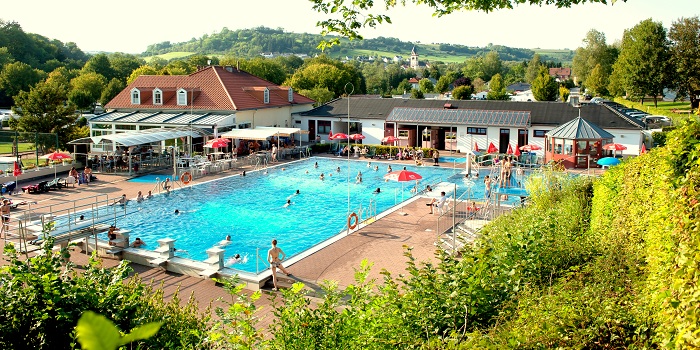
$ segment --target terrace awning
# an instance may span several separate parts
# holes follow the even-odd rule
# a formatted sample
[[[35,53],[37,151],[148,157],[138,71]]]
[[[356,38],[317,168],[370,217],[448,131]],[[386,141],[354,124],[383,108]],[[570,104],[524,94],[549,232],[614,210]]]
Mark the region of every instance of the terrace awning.
[[[255,129],[273,130],[275,131],[275,135],[284,137],[288,137],[295,133],[304,134],[309,134],[309,130],[302,130],[298,128],[294,128],[272,127],[267,127],[259,126]]]
[[[208,131],[193,127],[182,127],[178,128],[156,128],[138,131],[111,134],[91,137],[92,142],[96,144],[106,141],[110,141],[123,146],[133,146],[183,137],[200,137],[209,135]],[[75,140],[75,142],[82,140],[83,139]]]
[[[234,129],[220,135],[219,136],[223,138],[241,139],[248,140],[265,140],[270,137],[277,135],[276,131],[272,129],[257,129]]]

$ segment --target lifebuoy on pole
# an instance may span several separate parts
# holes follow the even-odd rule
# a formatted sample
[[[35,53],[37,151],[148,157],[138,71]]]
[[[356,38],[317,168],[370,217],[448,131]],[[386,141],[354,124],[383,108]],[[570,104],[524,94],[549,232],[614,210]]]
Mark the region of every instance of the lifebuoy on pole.
[[[183,184],[189,184],[192,180],[192,176],[189,172],[185,172],[181,175],[180,179]]]
[[[347,222],[348,228],[352,230],[356,228],[358,226],[359,222],[359,218],[357,214],[353,212],[348,216],[348,220]]]

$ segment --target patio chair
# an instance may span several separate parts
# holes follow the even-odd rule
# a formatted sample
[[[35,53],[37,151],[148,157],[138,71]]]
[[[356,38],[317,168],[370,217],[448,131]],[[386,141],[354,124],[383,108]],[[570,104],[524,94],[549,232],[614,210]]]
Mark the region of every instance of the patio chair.
[[[335,142],[333,144],[332,142],[329,148],[329,152],[327,153],[333,154],[338,153],[338,147],[339,143]]]
[[[58,190],[62,188],[62,184],[60,182],[60,178],[54,178],[54,179],[48,182],[47,185],[47,189],[54,189]]]
[[[371,159],[375,158],[376,154],[376,147],[370,147],[368,152],[365,154],[365,158],[367,158]]]
[[[11,194],[15,191],[16,187],[16,182],[12,181],[11,182],[7,182],[2,185],[2,189],[1,190],[2,194]]]

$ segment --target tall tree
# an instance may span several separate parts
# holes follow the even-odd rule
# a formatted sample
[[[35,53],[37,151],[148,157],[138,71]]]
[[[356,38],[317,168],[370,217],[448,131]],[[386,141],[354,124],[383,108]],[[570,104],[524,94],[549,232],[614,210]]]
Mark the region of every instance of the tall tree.
[[[529,62],[526,69],[525,74],[525,81],[531,84],[537,77],[540,71],[540,68],[545,66],[542,62],[539,54],[535,53],[532,58]]]
[[[452,98],[458,100],[470,100],[473,93],[473,87],[470,85],[463,85],[457,87],[453,89],[452,94]]]
[[[600,72],[597,73],[602,75],[604,81],[608,82],[608,78],[612,71],[612,67],[617,57],[617,49],[612,46],[609,46],[606,42],[605,34],[594,29],[591,29],[583,40],[584,46],[577,49],[572,64],[573,73],[579,84],[587,85],[587,80],[593,69],[600,64]]]
[[[700,20],[698,16],[688,18],[682,18],[673,22],[672,26],[669,31],[669,38],[671,42],[671,48],[672,62],[675,69],[675,73],[672,77],[672,84],[680,96],[689,96],[691,101],[691,106],[698,108],[697,91],[700,91]]]
[[[76,120],[75,111],[75,105],[67,100],[68,87],[55,83],[48,83],[42,82],[31,88],[29,92],[23,91],[18,94],[15,98],[15,106],[12,110],[21,117],[14,122],[11,126],[15,130],[23,132],[29,132],[52,133],[58,134],[60,145],[65,145],[66,142],[71,141],[66,139],[67,129],[75,127],[73,124]],[[43,145],[46,149],[54,145],[48,138],[44,138],[48,143]]]
[[[86,63],[81,70],[84,72],[93,72],[101,75],[108,80],[117,77],[116,72],[112,66],[107,55],[102,53],[92,56]]]
[[[132,72],[141,66],[145,65],[145,61],[140,58],[130,54],[118,53],[111,53],[108,58],[111,66],[115,74],[115,78],[121,79],[124,83],[128,79]],[[106,77],[104,78],[111,80]]]
[[[449,90],[450,81],[450,77],[447,75],[442,75],[444,76],[440,77],[435,85],[435,90],[439,93],[443,94]]]
[[[604,70],[600,64],[597,64],[590,73],[588,77],[587,76],[586,90],[590,91],[593,95],[602,96],[607,95],[608,92],[607,87],[609,85],[609,81],[608,76],[604,72]]]
[[[0,89],[4,90],[8,97],[16,96],[21,91],[29,91],[30,87],[42,80],[46,76],[44,72],[33,68],[28,64],[21,62],[13,62],[5,66],[0,73]]]
[[[618,74],[627,93],[634,97],[641,98],[643,103],[645,96],[651,95],[656,106],[658,96],[663,93],[663,89],[670,85],[670,57],[669,42],[666,35],[666,31],[661,23],[648,19],[641,22],[631,29],[625,30],[622,41],[618,59],[614,65],[614,74]]]
[[[69,82],[71,86],[73,91],[82,91],[87,96],[91,99],[91,104],[95,104],[101,96],[103,91],[107,84],[106,78],[99,74],[92,72],[86,72],[88,73],[83,73]],[[83,107],[81,104],[79,107]]]
[[[261,57],[257,57],[250,60],[242,60],[240,66],[244,71],[271,82],[278,85],[282,84],[287,77],[284,67],[276,61]]]
[[[489,91],[487,94],[487,100],[510,100],[510,94],[506,91],[506,87],[500,74],[495,74],[489,83]]]
[[[480,77],[488,82],[496,74],[502,74],[503,65],[499,56],[498,52],[492,50],[487,53],[482,61],[482,69],[484,75]]]
[[[558,85],[552,76],[549,75],[548,68],[542,66],[537,77],[533,80],[531,88],[532,88],[533,97],[538,101],[556,101],[558,94]]]
[[[419,81],[419,85],[421,92],[425,93],[429,93],[433,92],[434,88],[434,86],[432,82],[429,79],[425,78],[424,78]]]

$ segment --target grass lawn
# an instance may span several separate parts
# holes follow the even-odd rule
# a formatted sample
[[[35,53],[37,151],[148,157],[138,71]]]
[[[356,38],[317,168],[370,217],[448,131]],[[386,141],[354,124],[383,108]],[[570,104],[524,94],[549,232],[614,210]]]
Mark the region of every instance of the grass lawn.
[[[4,155],[11,154],[12,154],[12,143],[0,143],[0,154]],[[18,146],[18,151],[21,152],[31,151],[35,150],[34,144],[32,143],[19,143]]]
[[[166,60],[167,61],[174,59],[186,57],[190,56],[195,54],[195,52],[172,52],[168,53],[154,56],[144,57],[144,61],[148,62],[155,57],[161,58]]]
[[[662,115],[667,116],[673,119],[675,124],[676,123],[683,119],[695,115],[690,114],[691,106],[689,101],[658,101],[657,107],[654,107],[654,101],[645,99],[643,106],[639,101],[633,101],[620,98],[616,98],[615,101],[631,108],[635,108],[653,115]]]

